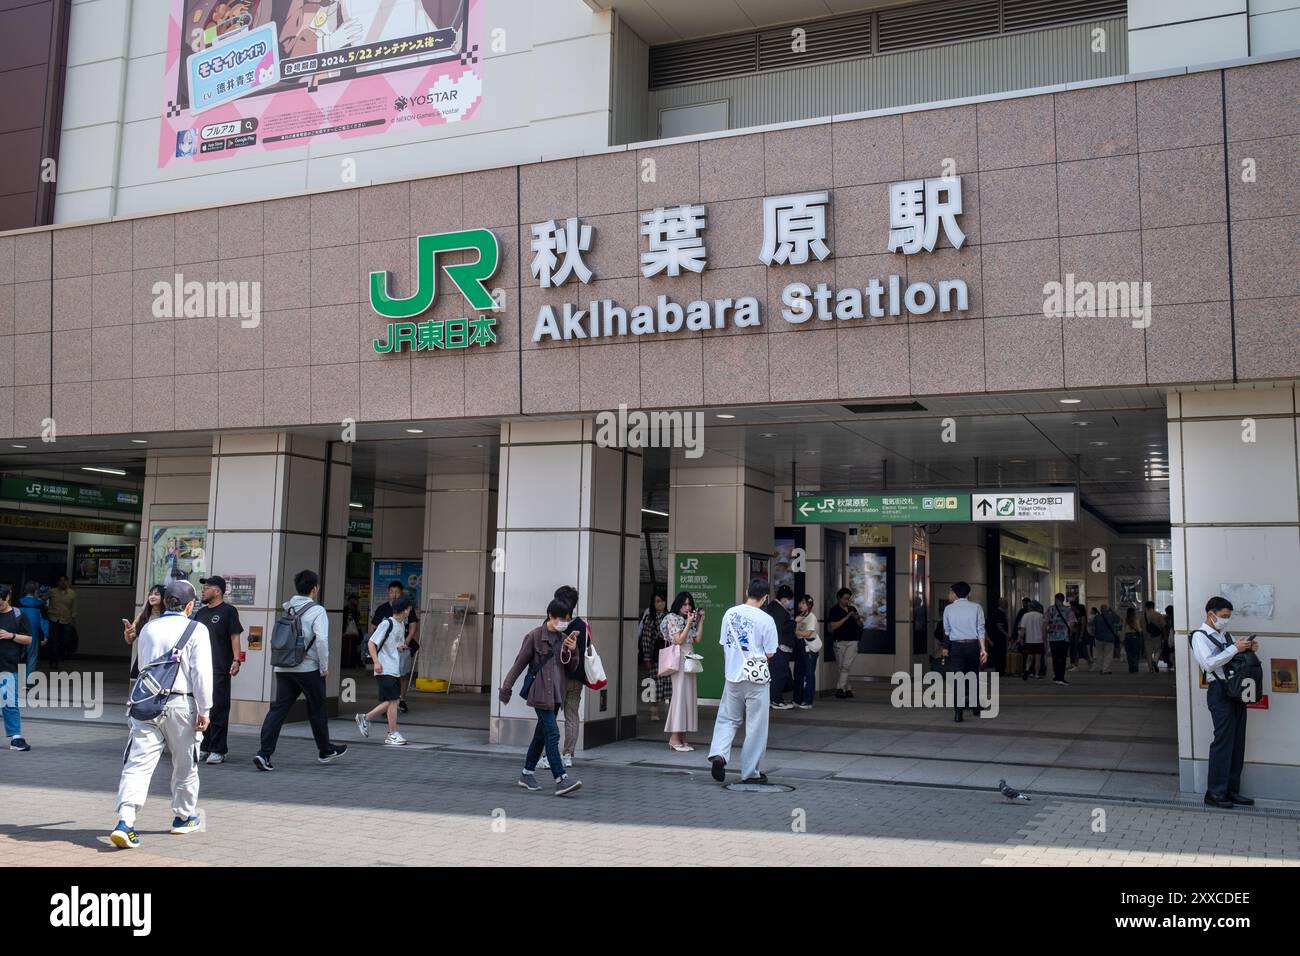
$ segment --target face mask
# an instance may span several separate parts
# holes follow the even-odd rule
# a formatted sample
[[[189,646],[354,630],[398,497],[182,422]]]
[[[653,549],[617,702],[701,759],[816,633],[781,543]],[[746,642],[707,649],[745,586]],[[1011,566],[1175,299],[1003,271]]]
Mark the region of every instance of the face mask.
[[[784,607],[788,610],[793,609],[793,601],[788,599],[781,602]]]
[[[1212,620],[1213,626],[1220,632],[1226,629],[1230,621],[1230,618],[1224,617],[1214,617]]]

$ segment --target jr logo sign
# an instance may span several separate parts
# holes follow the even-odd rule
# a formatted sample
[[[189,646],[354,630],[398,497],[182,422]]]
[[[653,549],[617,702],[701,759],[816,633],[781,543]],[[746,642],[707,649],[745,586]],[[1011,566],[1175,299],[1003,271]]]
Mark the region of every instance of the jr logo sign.
[[[477,251],[478,259],[474,262],[443,266],[444,270],[472,308],[481,311],[494,311],[499,307],[483,283],[495,274],[500,260],[500,249],[495,235],[487,229],[478,228],[453,232],[421,236],[417,239],[417,287],[411,297],[393,298],[388,291],[388,271],[375,271],[370,273],[370,301],[374,312],[388,319],[408,319],[423,313],[432,306],[437,294],[437,258],[440,253],[464,250]]]
[[[500,305],[484,284],[497,270],[500,259],[499,243],[491,231],[480,228],[454,232],[420,236],[417,241],[417,267],[416,290],[406,298],[394,298],[388,291],[388,271],[375,271],[370,273],[370,303],[376,313],[391,320],[411,319],[428,311],[437,297],[438,254],[463,250],[477,252],[477,261],[441,266],[470,306],[481,313],[499,310]],[[413,351],[467,348],[473,345],[483,346],[497,341],[495,330],[496,319],[488,315],[440,320],[389,321],[386,339],[376,339],[373,344],[376,353],[383,354],[401,351],[405,348]]]

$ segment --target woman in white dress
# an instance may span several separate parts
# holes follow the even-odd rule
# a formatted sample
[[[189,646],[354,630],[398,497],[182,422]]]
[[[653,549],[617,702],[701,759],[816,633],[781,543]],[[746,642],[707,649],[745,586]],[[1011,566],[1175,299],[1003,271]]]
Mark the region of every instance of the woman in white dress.
[[[686,672],[684,667],[671,676],[671,694],[665,730],[670,735],[669,747],[678,752],[688,752],[695,749],[687,744],[685,734],[697,731],[697,674]],[[661,632],[666,642],[681,646],[683,658],[693,650],[694,644],[699,640],[704,611],[696,611],[692,594],[684,591],[677,595],[660,625]]]

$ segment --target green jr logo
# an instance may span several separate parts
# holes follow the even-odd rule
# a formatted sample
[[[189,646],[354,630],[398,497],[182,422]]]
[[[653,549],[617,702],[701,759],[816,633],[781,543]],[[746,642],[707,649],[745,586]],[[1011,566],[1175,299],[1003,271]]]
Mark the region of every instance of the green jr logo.
[[[479,257],[473,262],[442,266],[445,272],[472,308],[481,312],[495,311],[500,307],[483,283],[495,274],[500,260],[500,249],[495,235],[487,229],[478,228],[453,232],[420,236],[417,241],[417,281],[415,293],[405,298],[394,298],[388,291],[388,271],[370,272],[370,300],[372,308],[377,314],[391,320],[406,320],[421,315],[431,307],[437,295],[438,253],[466,250],[476,251]],[[483,346],[496,341],[495,319],[485,314],[475,317],[421,322],[389,321],[386,340],[375,339],[374,350],[378,353],[401,352],[404,345],[414,351]]]

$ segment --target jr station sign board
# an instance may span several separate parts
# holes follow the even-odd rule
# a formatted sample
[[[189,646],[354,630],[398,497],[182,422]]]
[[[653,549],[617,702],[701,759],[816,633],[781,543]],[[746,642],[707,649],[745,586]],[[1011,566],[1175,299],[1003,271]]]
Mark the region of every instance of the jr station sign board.
[[[1044,490],[1018,491],[996,490],[986,491],[916,491],[863,494],[833,494],[796,496],[794,507],[796,524],[852,524],[875,523],[890,524],[987,523],[1000,522],[1073,521],[1077,519],[1077,496],[1074,491]]]

